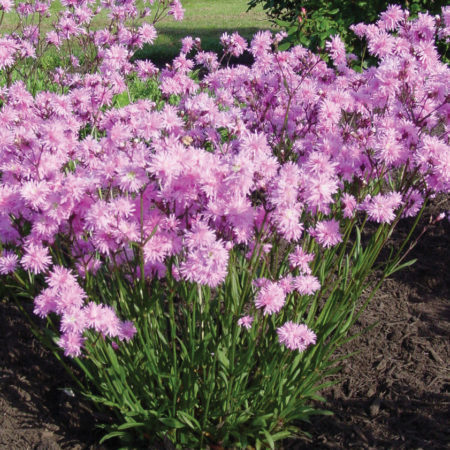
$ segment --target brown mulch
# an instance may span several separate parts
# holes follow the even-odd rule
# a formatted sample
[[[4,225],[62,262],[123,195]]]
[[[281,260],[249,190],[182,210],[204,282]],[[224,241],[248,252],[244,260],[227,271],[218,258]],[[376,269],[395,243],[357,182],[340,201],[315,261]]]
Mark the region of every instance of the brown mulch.
[[[341,376],[342,382],[322,394],[328,399],[324,407],[333,411],[334,416],[318,416],[303,427],[310,437],[287,441],[283,448],[296,449],[348,449],[445,449],[450,448],[449,342],[450,328],[450,287],[449,266],[450,222],[445,219],[429,229],[410,256],[419,259],[415,265],[394,275],[385,282],[356,327],[355,332],[377,322],[372,330],[347,346],[349,351],[360,350],[359,354],[346,361]],[[10,301],[3,300],[0,305],[0,449],[51,449],[101,449],[97,443],[101,434],[94,428],[100,417],[89,405],[72,394],[70,378],[55,360],[34,338],[24,317]],[[427,211],[427,215],[449,208],[449,200]]]

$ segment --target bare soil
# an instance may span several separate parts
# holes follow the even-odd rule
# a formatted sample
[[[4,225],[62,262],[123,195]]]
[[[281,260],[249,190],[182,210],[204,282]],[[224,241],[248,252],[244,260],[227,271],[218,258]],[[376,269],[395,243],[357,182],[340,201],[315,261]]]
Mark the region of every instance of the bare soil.
[[[449,339],[450,333],[450,256],[449,252],[450,222],[445,219],[429,229],[409,257],[419,259],[415,265],[395,274],[385,282],[354,329],[355,333],[372,324],[377,323],[370,331],[348,345],[342,352],[360,351],[344,363],[343,371],[339,374],[341,382],[322,394],[328,399],[324,407],[334,412],[334,416],[318,416],[302,428],[310,435],[283,443],[285,449],[450,449]],[[5,299],[0,304],[0,449],[50,449],[108,449],[97,444],[101,435],[95,425],[103,419],[91,406],[71,393],[71,380],[49,352],[45,350],[33,336],[23,315],[12,302]],[[450,208],[448,198],[429,208],[419,229],[424,226],[428,217]]]

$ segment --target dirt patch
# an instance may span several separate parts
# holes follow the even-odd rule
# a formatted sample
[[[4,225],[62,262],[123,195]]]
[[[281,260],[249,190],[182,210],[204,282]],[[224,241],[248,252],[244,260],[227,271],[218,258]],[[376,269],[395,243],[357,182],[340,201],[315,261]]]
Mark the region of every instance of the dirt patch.
[[[355,332],[377,322],[372,330],[344,348],[342,352],[359,350],[358,354],[347,360],[340,375],[342,382],[322,394],[328,399],[325,407],[333,411],[335,415],[313,418],[312,423],[303,427],[311,436],[286,442],[284,447],[291,449],[371,448],[438,449],[449,448],[450,398],[449,389],[450,281],[448,270],[449,266],[450,223],[445,219],[431,228],[409,257],[419,259],[415,265],[396,274],[386,281],[357,325]],[[102,449],[97,443],[100,435],[94,426],[103,418],[86,403],[72,395],[69,389],[72,380],[53,358],[34,338],[24,317],[12,303],[5,301],[0,304],[0,437],[0,449]],[[439,210],[450,209],[447,199],[443,204],[428,209],[425,219]]]

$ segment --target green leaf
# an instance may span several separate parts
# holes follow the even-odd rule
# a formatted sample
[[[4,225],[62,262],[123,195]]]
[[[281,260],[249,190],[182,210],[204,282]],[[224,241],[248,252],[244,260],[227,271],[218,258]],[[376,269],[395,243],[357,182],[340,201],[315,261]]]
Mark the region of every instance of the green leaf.
[[[272,437],[268,431],[264,429],[262,431],[264,434],[267,442],[272,450],[276,449],[275,448],[275,445]]]
[[[163,424],[171,428],[180,429],[185,427],[185,424],[174,418],[159,418],[158,420]]]
[[[202,428],[199,422],[192,416],[182,411],[178,411],[177,413],[177,417],[184,423],[194,430],[201,430]]]
[[[129,422],[118,426],[117,430],[124,430],[132,428],[136,428],[140,427],[145,426],[145,424],[140,422]]]
[[[99,442],[99,444],[101,444],[105,442],[105,441],[115,437],[122,437],[126,436],[126,433],[122,431],[113,431],[113,432],[106,434],[108,435],[103,436]]]
[[[292,44],[289,42],[284,42],[278,46],[278,48],[280,51],[284,51],[289,49],[290,48]]]
[[[417,262],[417,259],[413,259],[404,263],[389,269],[387,269],[387,271],[386,276],[389,276],[396,272],[401,270],[414,264]]]

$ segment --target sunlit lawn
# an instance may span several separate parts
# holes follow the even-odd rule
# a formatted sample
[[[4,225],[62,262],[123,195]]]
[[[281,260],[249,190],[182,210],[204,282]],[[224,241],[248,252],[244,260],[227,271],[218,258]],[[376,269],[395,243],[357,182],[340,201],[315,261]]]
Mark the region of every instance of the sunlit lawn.
[[[169,60],[179,52],[181,39],[186,36],[200,37],[203,50],[220,50],[219,38],[224,31],[230,32],[237,31],[244,37],[249,40],[258,30],[271,28],[271,24],[267,19],[262,8],[256,8],[247,12],[247,4],[245,0],[183,0],[183,5],[186,10],[184,21],[176,22],[169,18],[158,24],[159,36],[154,46],[146,48],[145,56],[158,60]]]

